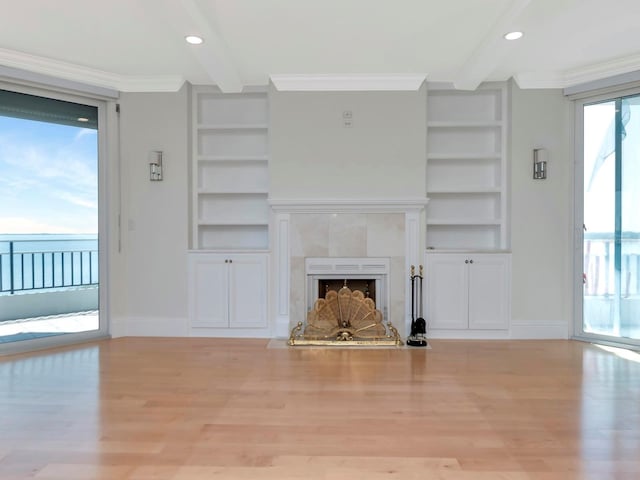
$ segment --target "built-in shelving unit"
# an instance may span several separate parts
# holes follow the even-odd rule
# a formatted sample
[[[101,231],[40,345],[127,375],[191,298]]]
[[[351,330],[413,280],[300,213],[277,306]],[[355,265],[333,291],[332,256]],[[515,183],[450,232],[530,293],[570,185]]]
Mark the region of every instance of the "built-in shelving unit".
[[[193,224],[192,241],[194,250],[267,250],[269,245],[268,228],[269,219],[268,196],[268,99],[266,91],[251,91],[235,94],[226,94],[214,87],[194,87],[192,91],[193,131],[193,175],[192,198]]]
[[[507,88],[505,84],[492,84],[479,87],[476,91],[463,91],[433,86],[429,87],[427,108],[428,124],[427,193],[429,200],[427,211],[427,246],[431,249],[456,249],[499,250],[508,248],[507,175],[507,129],[508,125]]]

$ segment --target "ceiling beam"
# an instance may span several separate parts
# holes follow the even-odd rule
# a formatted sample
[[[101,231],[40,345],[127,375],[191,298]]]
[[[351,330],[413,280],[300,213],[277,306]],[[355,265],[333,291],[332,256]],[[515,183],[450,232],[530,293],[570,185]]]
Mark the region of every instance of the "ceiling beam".
[[[514,23],[532,0],[512,0],[494,24],[488,31],[456,76],[454,83],[455,88],[462,90],[475,90],[495,69],[506,55],[517,45],[517,41],[507,41],[503,38],[504,34],[514,29]]]
[[[185,50],[189,51],[206,71],[211,80],[215,84],[224,92],[233,93],[242,91],[243,85],[233,60],[220,34],[207,18],[197,0],[163,0],[168,20],[173,28],[180,36],[176,41],[183,42]],[[199,35],[204,39],[204,43],[197,45],[189,45],[184,40],[185,35]]]

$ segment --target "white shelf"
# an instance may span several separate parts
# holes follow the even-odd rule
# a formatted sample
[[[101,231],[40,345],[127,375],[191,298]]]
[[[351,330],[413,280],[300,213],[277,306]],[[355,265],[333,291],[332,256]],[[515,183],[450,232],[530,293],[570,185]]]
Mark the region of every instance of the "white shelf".
[[[438,250],[471,250],[498,251],[502,249],[495,247],[500,241],[501,230],[500,225],[463,225],[459,224],[451,225],[441,225],[435,224],[428,226],[427,233],[427,248]]]
[[[231,221],[227,222],[198,222],[198,225],[205,227],[266,227],[270,224],[262,220],[257,220],[254,222],[250,221],[236,222]]]
[[[462,121],[450,120],[448,121],[431,121],[427,123],[428,128],[498,128],[502,127],[502,122],[498,120],[486,120],[466,121]]]
[[[429,195],[459,194],[500,194],[502,191],[502,189],[498,187],[471,187],[469,188],[435,188],[429,189]]]
[[[474,91],[467,91],[444,89],[428,90],[428,111],[429,121],[481,122],[492,121],[500,121],[506,118],[504,84],[494,86],[482,86]]]
[[[268,130],[268,124],[202,124],[197,126],[197,129],[201,131],[222,130],[220,131],[235,130]]]
[[[255,162],[268,163],[268,155],[249,155],[245,156],[237,155],[236,156],[230,155],[225,156],[215,155],[201,155],[196,157],[196,161],[201,163],[212,162]]]
[[[191,245],[194,250],[208,250],[231,249],[242,251],[267,250],[269,245],[268,166],[268,99],[266,91],[231,94],[226,94],[214,87],[194,87],[192,91],[193,132],[192,227]]]
[[[240,157],[244,156],[253,157],[262,157],[267,156],[268,146],[268,135],[266,130],[246,129],[248,130],[228,129],[223,130],[221,129],[208,130],[199,129],[196,131],[197,137],[194,149],[198,156],[215,157]]]
[[[443,249],[463,249],[503,250],[508,248],[507,201],[507,142],[508,108],[506,84],[481,85],[476,91],[463,91],[444,89],[429,90],[427,97],[427,141],[428,145],[427,164],[427,195],[430,199],[427,209],[427,244],[430,248]]]
[[[269,241],[268,230],[268,226],[259,224],[253,225],[248,224],[234,225],[230,224],[214,225],[203,224],[198,229],[197,236],[198,234],[197,244],[199,250],[218,251],[218,250],[231,251],[262,251],[267,249]]]
[[[427,156],[428,160],[466,160],[470,161],[481,160],[501,160],[501,154],[496,152],[482,153],[473,153],[465,152],[457,153],[453,152],[451,153],[428,153]]]
[[[246,190],[215,190],[199,189],[197,193],[200,195],[210,195],[208,196],[222,195],[226,196],[233,195],[267,195],[268,193],[267,189]]]
[[[452,226],[459,225],[463,226],[482,225],[500,225],[502,220],[496,219],[465,218],[435,218],[431,219],[427,219],[427,225],[435,225]]]

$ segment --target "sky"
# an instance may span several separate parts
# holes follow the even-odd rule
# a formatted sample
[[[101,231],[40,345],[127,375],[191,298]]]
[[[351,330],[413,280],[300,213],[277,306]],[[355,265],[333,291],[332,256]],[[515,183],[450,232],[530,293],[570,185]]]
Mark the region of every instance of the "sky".
[[[97,159],[98,139],[96,130],[0,116],[0,234],[64,233],[69,234],[98,234],[98,188]]]
[[[637,187],[640,174],[640,136],[640,99],[635,98],[630,100],[630,118],[625,127],[627,134],[622,143],[623,161],[622,172],[623,189],[622,194],[622,230],[629,232],[640,232],[640,216],[637,209],[640,204],[640,191]],[[611,153],[598,170],[591,188],[585,191],[584,202],[584,220],[588,232],[597,233],[613,232],[615,228],[615,156]],[[607,142],[607,134],[615,119],[615,105],[613,101],[586,106],[584,112],[584,185],[588,185],[594,166],[603,144]]]

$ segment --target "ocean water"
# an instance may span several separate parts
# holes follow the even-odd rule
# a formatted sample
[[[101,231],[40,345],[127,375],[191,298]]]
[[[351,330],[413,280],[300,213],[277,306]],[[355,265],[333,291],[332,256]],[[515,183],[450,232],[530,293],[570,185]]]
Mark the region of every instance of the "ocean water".
[[[97,250],[98,244],[98,240],[97,235],[93,234],[0,234],[0,253],[9,253],[10,242],[14,241],[14,252],[44,252],[70,250]]]
[[[98,283],[98,240],[97,235],[86,234],[82,235],[64,234],[24,234],[20,235],[0,234],[0,291],[6,293],[11,291],[18,292],[40,289],[51,289]],[[13,263],[10,257],[11,246],[13,246]]]

